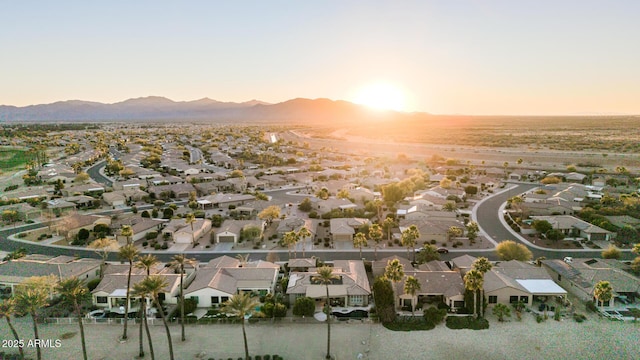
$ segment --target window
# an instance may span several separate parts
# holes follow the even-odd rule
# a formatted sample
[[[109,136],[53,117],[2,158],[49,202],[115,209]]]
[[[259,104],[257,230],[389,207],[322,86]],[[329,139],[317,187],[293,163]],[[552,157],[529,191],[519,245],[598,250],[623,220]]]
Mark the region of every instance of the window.
[[[356,306],[365,304],[364,303],[364,295],[354,295],[350,296],[350,304],[352,305],[356,305]]]
[[[219,304],[220,300],[219,302],[219,297],[215,296],[212,296],[211,299],[211,303],[214,304]]]
[[[457,308],[463,308],[464,306],[464,301],[454,301],[453,304],[454,307]]]
[[[510,300],[509,301],[511,304],[516,303],[518,302],[519,298],[518,296],[510,296]]]
[[[528,304],[529,297],[527,296],[520,296],[520,301],[526,304]]]
[[[106,296],[97,296],[96,298],[96,302],[102,304],[106,304],[108,301]]]
[[[221,298],[221,302],[223,303],[227,301],[228,301],[229,297],[225,296],[222,296]]]
[[[558,277],[558,281],[561,281],[562,279],[561,275],[559,273],[557,279]]]
[[[165,301],[166,295],[165,293],[159,293],[158,296],[159,301]]]
[[[489,304],[496,304],[497,302],[497,296],[489,296],[488,299]]]

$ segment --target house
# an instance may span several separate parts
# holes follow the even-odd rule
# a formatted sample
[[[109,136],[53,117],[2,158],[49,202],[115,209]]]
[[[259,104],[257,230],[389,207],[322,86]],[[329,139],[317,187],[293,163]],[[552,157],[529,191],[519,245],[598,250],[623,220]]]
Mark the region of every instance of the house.
[[[414,270],[413,265],[409,259],[405,258],[394,255],[394,256],[384,258],[372,262],[372,273],[374,278],[380,276],[384,275],[385,269],[388,263],[394,260],[398,260],[403,267],[405,271]]]
[[[559,215],[557,216],[533,216],[532,220],[547,220],[553,227],[553,228],[561,231],[568,236],[575,236],[583,238],[589,241],[595,241],[599,240],[608,241],[612,238],[612,232],[606,230],[582,220],[569,215]]]
[[[223,256],[212,260],[207,264],[199,268],[192,283],[185,290],[185,298],[194,299],[200,308],[208,308],[222,304],[235,294],[247,292],[262,296],[274,292],[280,267],[273,263],[261,260],[244,263],[236,259],[227,256]]]
[[[317,212],[321,214],[329,212],[335,209],[345,210],[348,209],[352,209],[357,208],[357,205],[352,203],[350,200],[347,199],[329,198],[325,200],[318,199],[313,205]]]
[[[101,224],[109,226],[111,223],[111,217],[108,216],[92,215],[70,214],[62,218],[54,225],[58,234],[64,234],[66,239],[74,238],[81,229],[92,231],[96,225]]]
[[[398,300],[397,305],[400,307],[410,307],[421,303],[422,307],[432,303],[434,307],[441,303],[445,304],[452,310],[465,307],[464,297],[465,289],[464,282],[459,272],[449,270],[447,271],[428,271],[417,270],[413,271],[405,271],[405,277],[397,286],[393,286]],[[408,276],[413,276],[419,281],[420,287],[415,298],[412,295],[403,293],[404,283]]]
[[[610,259],[578,258],[574,258],[569,261],[564,261],[556,259],[542,261],[542,266],[557,283],[577,297],[584,301],[595,300],[594,295],[594,287],[600,281],[609,281],[614,292],[614,297],[603,306],[613,306],[615,302],[615,297],[629,299],[633,301],[640,298],[640,279],[624,270],[624,266],[619,261]]]
[[[99,277],[99,273],[101,261],[96,259],[79,259],[69,256],[56,256],[40,255],[32,254],[22,258],[13,260],[0,262],[0,298],[10,296],[13,292],[16,286],[31,277],[36,276],[41,276],[54,275],[57,281],[74,276],[86,282],[93,280]]]
[[[278,224],[276,231],[279,237],[282,238],[284,234],[291,231],[298,232],[302,227],[306,227],[312,234],[316,234],[316,228],[312,220],[300,218],[295,216],[291,216],[281,220]]]
[[[333,274],[337,276],[328,286],[330,301],[333,306],[342,306],[351,307],[355,306],[362,307],[368,306],[371,292],[363,261],[351,260],[335,260],[333,266]],[[317,304],[322,302],[326,297],[326,286],[313,279],[317,274],[316,269],[310,268],[308,272],[291,272],[286,292],[290,298],[290,303],[294,303],[297,298],[302,297],[309,297],[315,299]]]
[[[114,265],[109,264],[105,270],[105,275],[96,288],[91,292],[93,305],[117,314],[121,315],[125,313],[127,286],[129,266],[120,264]],[[163,288],[159,294],[159,298],[164,304],[173,305],[177,304],[180,294],[180,274],[176,274],[173,269],[164,267],[160,268],[156,267],[151,272],[151,274],[160,276],[167,282],[167,286]],[[134,268],[132,269],[131,282],[131,287],[144,280],[147,276],[143,269]],[[140,305],[140,298],[130,296],[129,301],[129,309],[130,315],[137,313]],[[183,277],[183,286],[188,286],[195,276],[195,271]],[[152,307],[150,299],[146,299],[148,308]]]
[[[150,187],[148,190],[149,193],[154,193],[157,198],[173,198],[171,197],[179,198],[188,198],[191,193],[196,191],[192,184],[171,184],[167,185],[159,185]]]
[[[243,205],[247,202],[255,200],[255,196],[247,194],[229,194],[219,193],[214,195],[209,195],[198,199],[197,202],[199,206],[203,209],[210,208],[231,207],[235,207]]]
[[[308,272],[310,268],[315,268],[317,265],[317,260],[314,256],[310,258],[298,258],[290,259],[287,265],[289,266],[290,272]]]
[[[39,218],[42,214],[42,210],[34,207],[26,203],[17,203],[8,205],[0,206],[0,214],[5,211],[15,211],[18,213],[18,217],[22,220],[33,220]]]
[[[261,220],[225,220],[221,225],[219,229],[215,233],[215,243],[228,242],[232,242],[236,244],[242,239],[243,231],[251,227],[254,227],[260,230],[260,235],[256,238],[260,238],[264,229],[265,222]]]
[[[176,243],[187,243],[198,242],[198,239],[204,235],[207,231],[211,230],[212,222],[208,219],[197,219],[191,224],[186,224],[186,219],[172,219],[162,230],[163,236],[170,238]]]
[[[166,221],[151,219],[139,218],[140,220],[131,225],[132,230],[133,234],[132,238],[131,238],[133,242],[145,239],[147,234],[153,232],[159,232],[162,228]]]
[[[102,194],[105,190],[103,186],[96,183],[92,183],[90,184],[86,184],[67,187],[61,189],[62,195],[66,197],[76,195],[87,195],[89,194],[94,195],[98,195]]]
[[[330,234],[334,242],[341,241],[346,241],[348,242],[353,241],[353,237],[358,229],[362,226],[370,224],[370,221],[367,219],[355,218],[335,218],[330,220]]]

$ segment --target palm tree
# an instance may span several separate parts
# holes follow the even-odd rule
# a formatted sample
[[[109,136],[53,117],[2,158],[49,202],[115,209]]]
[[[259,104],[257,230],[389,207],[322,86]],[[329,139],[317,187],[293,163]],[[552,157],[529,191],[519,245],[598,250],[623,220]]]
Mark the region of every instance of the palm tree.
[[[377,218],[377,220],[380,224],[382,221],[382,208],[384,204],[382,200],[378,199],[376,199],[372,201],[372,205],[376,208]]]
[[[233,296],[224,303],[224,307],[222,308],[222,312],[234,315],[240,318],[242,326],[245,355],[246,360],[250,359],[245,325],[245,316],[252,314],[259,303],[256,299],[251,297],[249,293],[241,293]]]
[[[465,274],[464,279],[466,289],[473,292],[474,305],[473,312],[474,316],[478,318],[477,309],[477,292],[483,288],[483,276],[478,270],[472,269]]]
[[[166,281],[162,276],[158,275],[153,275],[144,279],[141,283],[144,289],[150,295],[158,310],[163,321],[165,329],[168,342],[169,350],[170,360],[174,360],[173,348],[172,343],[170,330],[163,310],[159,300],[159,294],[169,285]]]
[[[129,243],[119,249],[118,256],[122,259],[128,261],[129,265],[127,280],[126,298],[123,331],[122,339],[125,340],[127,339],[127,328],[129,309],[130,294],[131,284],[131,277],[132,273],[133,263],[138,256],[139,252],[133,244]],[[124,232],[124,226],[123,229]]]
[[[359,232],[354,236],[353,241],[353,243],[354,247],[358,247],[360,252],[360,259],[362,259],[362,247],[367,245],[367,241],[366,237],[364,233]]]
[[[415,263],[415,247],[417,239],[420,237],[420,232],[416,225],[412,225],[403,231],[401,238],[403,246],[407,247],[408,255],[410,248],[413,248],[413,260]]]
[[[191,226],[192,238],[192,243],[193,247],[195,247],[195,243],[194,224],[196,220],[195,215],[192,213],[187,213],[185,219],[185,224],[187,224]]]
[[[85,335],[81,308],[81,304],[89,299],[90,295],[89,290],[81,280],[74,276],[60,281],[56,289],[64,302],[72,306],[77,316],[80,330],[81,339],[83,356],[84,360],[87,360],[87,353],[85,339]]]
[[[604,307],[604,303],[610,301],[613,296],[613,289],[608,281],[599,281],[594,288],[594,296],[597,300],[601,307]]]
[[[147,277],[150,276],[150,272],[154,265],[159,264],[159,260],[153,255],[151,254],[147,254],[138,258],[138,261],[135,265],[136,268],[144,269],[146,272]]]
[[[184,307],[184,297],[183,278],[185,270],[184,271],[185,265],[190,265],[195,264],[195,259],[188,258],[183,254],[177,254],[173,256],[171,263],[169,263],[172,268],[180,272],[180,290],[181,324],[181,340],[184,341],[186,340],[184,324],[185,320]]]
[[[375,243],[374,248],[374,259],[377,260],[377,249],[382,238],[383,232],[382,234],[382,229],[380,225],[376,223],[377,224],[372,224],[369,228],[369,238],[371,238],[374,242]]]
[[[383,221],[383,225],[387,230],[387,240],[390,241],[391,239],[391,231],[394,225],[395,225],[395,221],[392,218],[388,217]]]
[[[398,259],[393,259],[388,262],[385,268],[384,275],[385,278],[391,281],[394,285],[395,290],[396,294],[398,293],[397,289],[397,285],[404,277],[404,266],[400,263]],[[394,300],[394,304],[397,302]]]
[[[418,279],[413,276],[408,276],[405,280],[404,289],[404,293],[412,296],[411,303],[412,301],[412,317],[414,317],[415,304],[414,302],[416,295],[416,294],[421,288],[420,281],[419,283]]]
[[[154,360],[154,354],[152,342],[147,320],[147,314],[146,307],[147,301],[146,299],[149,295],[148,290],[144,286],[143,282],[140,282],[133,285],[133,292],[134,296],[140,297],[140,305],[141,317],[139,337],[139,356],[140,358],[144,357],[143,338],[143,325],[145,327],[149,345],[149,350],[151,355],[151,359]]]
[[[324,266],[317,269],[317,275],[313,276],[312,279],[313,281],[318,282],[325,285],[326,291],[326,299],[325,306],[327,318],[327,327],[328,331],[327,346],[327,350],[326,359],[331,359],[330,350],[330,343],[331,333],[330,329],[331,311],[329,292],[328,284],[331,284],[334,279],[339,279],[339,275],[333,274],[333,268],[328,266]]]
[[[295,245],[297,241],[297,235],[295,231],[288,231],[290,232],[286,232],[283,236],[283,243],[287,246],[289,255],[289,259],[291,259],[291,246]]]
[[[102,279],[104,276],[104,272],[106,264],[106,260],[108,256],[110,251],[117,245],[117,241],[110,239],[106,238],[102,238],[92,241],[87,247],[94,250],[98,254],[102,257],[102,262],[100,268],[100,278]]]
[[[480,257],[476,259],[472,265],[472,268],[478,271],[482,276],[483,280],[486,273],[491,270],[493,266],[491,263],[487,258],[483,257]],[[481,301],[484,302],[484,289],[482,288],[480,289],[481,293]],[[481,316],[484,316],[484,304],[482,304],[481,309]]]
[[[131,243],[131,238],[133,235],[133,230],[131,226],[129,225],[123,225],[121,229],[121,235],[126,237],[127,241],[127,245]]]
[[[11,316],[17,314],[16,303],[15,298],[9,298],[3,300],[0,304],[0,318],[4,317],[16,341],[21,340],[16,330],[11,321]],[[18,349],[20,354],[20,358],[24,359],[23,347],[19,345]]]
[[[312,233],[308,230],[306,226],[302,226],[298,231],[296,235],[297,235],[298,239],[302,240],[302,256],[304,259],[305,255],[305,249],[306,239],[312,235]]]
[[[37,315],[38,311],[48,305],[48,297],[49,293],[47,289],[39,287],[26,286],[22,289],[18,290],[15,297],[19,313],[30,314],[33,322],[34,336],[34,340],[39,340],[39,337],[37,323]],[[36,346],[37,359],[41,360],[41,350],[39,346]]]

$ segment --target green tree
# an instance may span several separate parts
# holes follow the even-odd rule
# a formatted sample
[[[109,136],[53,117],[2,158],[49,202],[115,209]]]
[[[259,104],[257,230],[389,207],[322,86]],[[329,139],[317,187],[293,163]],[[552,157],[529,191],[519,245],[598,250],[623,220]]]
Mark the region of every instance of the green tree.
[[[327,340],[327,350],[326,359],[332,359],[330,349],[331,330],[330,326],[331,314],[331,307],[330,302],[329,289],[328,285],[332,283],[334,279],[339,279],[339,275],[333,274],[333,268],[328,266],[324,266],[317,269],[317,275],[313,276],[312,280],[321,284],[325,285],[326,293],[325,308],[327,316],[327,329],[328,333]]]
[[[125,237],[126,237],[127,243],[128,244],[132,243],[131,242],[131,238],[133,235],[133,230],[131,226],[129,225],[122,225],[121,231],[121,235]]]
[[[609,245],[608,249],[603,250],[601,254],[604,259],[620,259],[621,255],[621,251],[616,247],[613,245]]]
[[[394,320],[396,315],[395,308],[395,297],[391,281],[383,276],[379,276],[374,280],[373,289],[374,300],[376,307],[376,311],[380,319],[384,323],[388,323]]]
[[[433,245],[425,243],[421,249],[418,252],[416,256],[416,263],[421,264],[426,263],[435,260],[440,260],[440,255],[437,251],[437,248]]]
[[[192,213],[188,213],[185,217],[185,224],[190,225],[191,229],[192,239],[192,244],[194,248],[195,246],[195,240],[194,225],[193,225],[196,221],[195,215]]]
[[[483,288],[483,275],[477,270],[471,268],[464,276],[465,288],[473,293],[474,305],[474,309],[473,314],[475,317],[479,317],[477,310],[477,294],[479,290]]]
[[[403,199],[405,195],[403,189],[396,183],[392,183],[382,187],[382,192],[384,201],[389,205],[393,205]]]
[[[304,212],[308,212],[312,210],[312,203],[310,199],[308,198],[304,198],[306,199],[302,200],[298,207],[299,210]]]
[[[511,240],[506,240],[499,243],[496,247],[496,253],[499,258],[504,261],[515,260],[524,261],[528,261],[532,259],[533,255],[529,249],[525,245],[517,243]]]
[[[289,255],[289,259],[291,259],[291,247],[295,247],[296,242],[297,243],[298,239],[297,235],[295,231],[289,231],[284,234],[282,240],[286,247],[287,245]],[[296,257],[297,259],[297,255],[296,253]]]
[[[412,225],[402,231],[401,238],[402,245],[407,248],[407,253],[409,254],[410,249],[413,249],[413,261],[417,260],[416,259],[416,253],[415,248],[417,240],[420,236],[420,232],[416,225]]]
[[[362,259],[362,247],[367,245],[367,240],[365,234],[361,232],[357,232],[359,233],[356,233],[353,239],[353,246],[359,248],[360,259]]]
[[[404,289],[404,293],[412,296],[411,301],[412,307],[411,305],[412,317],[416,316],[415,315],[414,311],[415,309],[415,304],[416,296],[417,292],[421,289],[420,281],[419,283],[418,279],[413,276],[408,276],[405,280]]]
[[[162,276],[158,275],[153,275],[146,278],[140,282],[145,290],[151,297],[157,308],[163,321],[167,338],[169,350],[169,356],[170,360],[174,360],[173,346],[171,336],[170,330],[161,304],[159,298],[159,294],[164,291],[168,284]]]
[[[594,296],[597,300],[599,304],[603,307],[605,302],[609,302],[613,296],[613,289],[609,281],[599,281],[594,287]]]
[[[390,241],[391,239],[391,232],[392,228],[396,226],[396,223],[394,219],[389,217],[387,217],[383,222],[383,226],[385,229],[387,233],[387,240]]]
[[[315,311],[315,300],[309,297],[300,297],[295,300],[293,308],[293,314],[297,316],[313,316]]]
[[[20,338],[16,330],[11,321],[11,316],[18,315],[16,307],[16,303],[15,299],[11,297],[3,300],[0,304],[0,318],[4,317],[13,335],[15,340],[19,342]],[[21,359],[24,359],[24,355],[23,346],[18,346],[18,349]]]
[[[185,265],[194,265],[196,261],[195,259],[188,258],[183,254],[177,254],[172,257],[171,263],[170,261],[169,266],[180,273],[180,303],[181,325],[181,341],[186,341],[184,322],[185,324],[185,311],[184,307],[185,305],[183,280],[185,271]]]
[[[127,279],[127,285],[126,296],[125,309],[122,340],[127,340],[127,328],[129,309],[130,296],[131,284],[131,278],[134,260],[139,256],[139,252],[133,244],[129,243],[119,249],[118,254],[119,258],[128,262],[129,265]]]
[[[305,255],[306,245],[306,240],[313,235],[312,234],[312,233],[308,230],[306,226],[302,226],[297,232],[296,235],[298,240],[303,242],[302,243],[302,256],[304,259]]]
[[[381,226],[379,224],[375,223],[369,227],[368,235],[369,233],[369,238],[373,240],[374,242],[374,259],[377,260],[377,251],[378,247],[383,235]]]
[[[266,221],[269,226],[272,223],[274,219],[278,219],[280,216],[281,210],[280,212],[280,207],[277,205],[271,205],[263,210],[258,214],[258,218]]]
[[[222,309],[223,312],[229,314],[236,316],[240,319],[242,326],[245,355],[245,360],[250,360],[245,324],[245,316],[250,315],[254,312],[256,307],[259,303],[256,299],[252,298],[249,293],[240,293],[232,296],[224,305]]]
[[[145,270],[147,278],[148,276],[149,278],[151,271],[151,270],[155,265],[159,263],[159,260],[154,255],[150,254],[145,254],[147,255],[140,256],[135,266],[137,268]]]
[[[38,324],[38,312],[49,304],[48,302],[49,292],[45,287],[28,285],[26,284],[21,284],[18,288],[15,296],[18,312],[24,314],[29,314],[32,319],[34,334],[34,338],[36,341],[40,339],[39,336],[37,322]],[[37,345],[36,347],[37,360],[42,360],[41,348]]]
[[[450,226],[448,230],[447,231],[447,236],[449,241],[450,241],[455,238],[460,237],[463,235],[463,229],[457,226]]]
[[[385,268],[384,275],[385,278],[392,282],[392,283],[396,289],[395,293],[400,293],[397,290],[397,285],[404,277],[404,266],[400,263],[398,259],[393,259],[388,262]],[[395,297],[394,296],[394,307],[396,302]]]
[[[510,317],[511,315],[511,311],[509,307],[503,304],[499,303],[494,306],[493,311],[492,311],[495,316],[497,316],[499,321],[502,322],[504,321],[504,317]]]
[[[82,349],[84,360],[87,360],[87,352],[86,348],[84,327],[82,322],[83,317],[81,307],[82,303],[90,299],[90,294],[88,289],[82,281],[76,277],[71,277],[60,281],[60,282],[56,288],[57,293],[61,296],[62,301],[69,305],[73,308],[78,319],[78,323],[80,330]]]

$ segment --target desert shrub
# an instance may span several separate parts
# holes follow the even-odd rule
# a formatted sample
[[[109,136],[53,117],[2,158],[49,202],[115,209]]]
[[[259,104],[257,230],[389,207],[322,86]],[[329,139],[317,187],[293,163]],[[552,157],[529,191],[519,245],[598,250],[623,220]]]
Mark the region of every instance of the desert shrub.
[[[433,307],[429,307],[429,308],[423,310],[424,316],[424,318],[426,322],[431,324],[436,325],[442,322],[446,316],[447,314],[447,310]]]
[[[594,301],[588,301],[586,304],[586,309],[591,312],[597,312],[598,310],[597,306],[595,305]]]
[[[575,321],[579,323],[582,322],[586,320],[586,316],[583,314],[578,313],[574,313],[573,318]]]
[[[430,330],[435,328],[435,324],[427,322],[422,319],[417,319],[405,320],[397,319],[391,322],[383,323],[383,326],[388,329],[394,331],[405,331],[426,330]]]
[[[480,330],[489,328],[489,323],[487,319],[481,318],[477,319],[471,316],[463,317],[450,316],[446,318],[446,326],[451,329],[465,329]]]
[[[156,239],[158,235],[158,232],[153,231],[151,232],[150,232],[145,235],[145,239],[150,240]]]
[[[293,314],[297,316],[313,316],[315,309],[315,302],[312,298],[306,297],[300,297],[295,300],[293,308]]]

